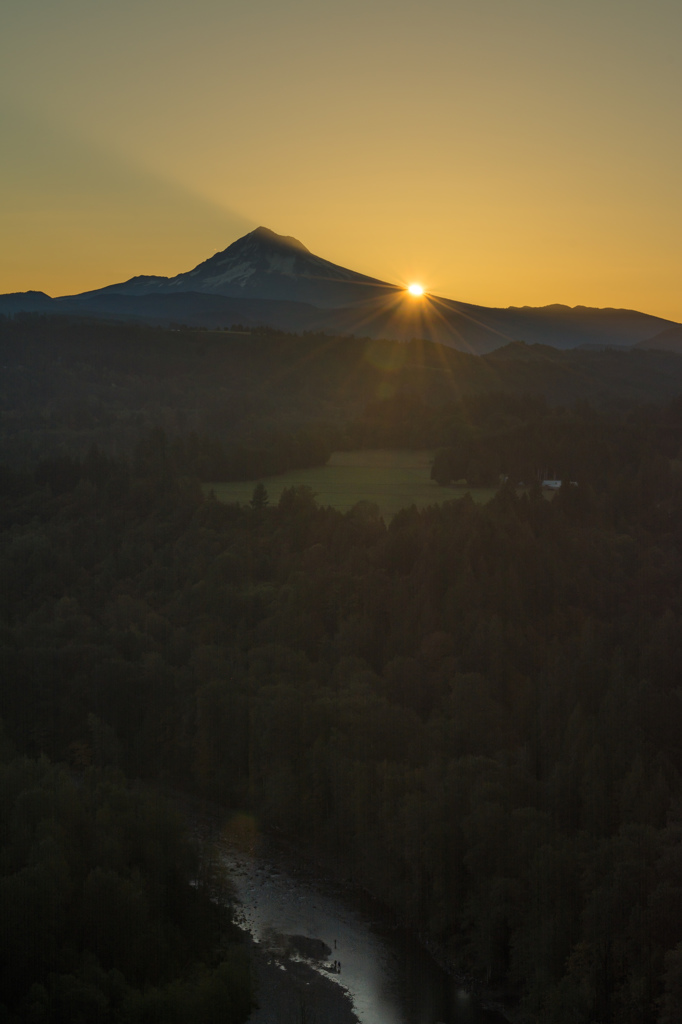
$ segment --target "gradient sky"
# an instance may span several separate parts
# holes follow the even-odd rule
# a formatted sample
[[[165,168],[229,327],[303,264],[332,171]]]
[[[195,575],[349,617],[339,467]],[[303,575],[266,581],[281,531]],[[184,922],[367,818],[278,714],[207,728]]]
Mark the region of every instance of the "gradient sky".
[[[436,294],[491,306],[562,303],[635,308],[682,321],[682,2],[673,0],[420,0],[174,0],[2,0],[0,18],[0,292],[37,288],[54,295],[83,291],[142,273],[168,274],[187,270],[259,224],[298,238],[320,256],[391,282],[421,281]]]

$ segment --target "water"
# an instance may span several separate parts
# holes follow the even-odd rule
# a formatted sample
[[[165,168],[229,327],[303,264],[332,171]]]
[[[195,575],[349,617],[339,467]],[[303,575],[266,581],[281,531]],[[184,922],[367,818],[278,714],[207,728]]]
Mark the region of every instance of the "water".
[[[293,959],[304,959],[309,966],[342,987],[352,1001],[353,1009],[361,1024],[489,1024],[503,1020],[499,1015],[483,1011],[436,963],[410,933],[392,925],[387,915],[370,898],[342,893],[321,881],[289,871],[271,850],[263,857],[223,842],[221,854],[238,896],[237,923],[265,948],[275,949],[284,941],[281,936],[299,936],[322,941],[330,950],[327,958],[302,957],[293,950]],[[335,974],[331,968],[334,960],[340,961],[340,972]],[[287,957],[275,957],[285,970]]]

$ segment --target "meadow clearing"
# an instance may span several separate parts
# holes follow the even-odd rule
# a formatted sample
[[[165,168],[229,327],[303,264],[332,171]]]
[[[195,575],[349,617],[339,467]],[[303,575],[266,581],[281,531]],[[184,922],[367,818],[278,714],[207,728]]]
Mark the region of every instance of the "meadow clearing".
[[[296,470],[262,479],[271,503],[276,503],[285,488],[302,485],[311,487],[320,505],[327,506],[346,512],[361,500],[377,503],[385,520],[390,520],[400,509],[414,505],[420,508],[461,497],[468,492],[476,502],[484,503],[492,497],[497,489],[491,487],[471,488],[464,486],[441,487],[429,478],[434,455],[433,450],[363,450],[334,452],[325,466]],[[219,500],[228,503],[247,503],[251,499],[256,481],[223,483],[207,483],[205,489],[214,491]]]

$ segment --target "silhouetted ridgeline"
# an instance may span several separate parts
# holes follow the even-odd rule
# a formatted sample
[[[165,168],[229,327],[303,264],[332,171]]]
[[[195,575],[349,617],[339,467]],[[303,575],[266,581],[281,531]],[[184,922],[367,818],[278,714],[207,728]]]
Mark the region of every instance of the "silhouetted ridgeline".
[[[298,239],[279,235],[261,226],[187,272],[171,278],[142,275],[89,292],[54,299],[36,291],[0,295],[0,314],[9,315],[25,312],[143,322],[169,327],[180,322],[195,328],[223,329],[237,322],[259,330],[263,325],[280,330],[321,332],[405,341],[418,337],[476,354],[490,353],[518,337],[535,344],[569,349],[586,345],[631,347],[680,324],[634,310],[561,306],[489,308],[426,294],[417,302],[400,287],[339,266],[312,254]]]

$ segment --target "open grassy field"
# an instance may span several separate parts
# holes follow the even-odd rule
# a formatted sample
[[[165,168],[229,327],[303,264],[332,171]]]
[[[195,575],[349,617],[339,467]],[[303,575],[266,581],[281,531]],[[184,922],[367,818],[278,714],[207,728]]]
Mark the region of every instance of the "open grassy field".
[[[495,492],[495,488],[441,487],[429,478],[434,451],[384,450],[334,452],[325,466],[292,471],[263,480],[271,503],[276,503],[285,488],[300,485],[310,486],[319,504],[331,506],[341,511],[346,511],[359,501],[369,501],[378,505],[384,518],[388,520],[401,509],[413,505],[421,508],[463,496],[468,491],[474,500],[482,503],[488,501]],[[250,501],[256,481],[229,483],[210,483],[205,485],[206,490],[213,489],[220,501],[246,503]]]

